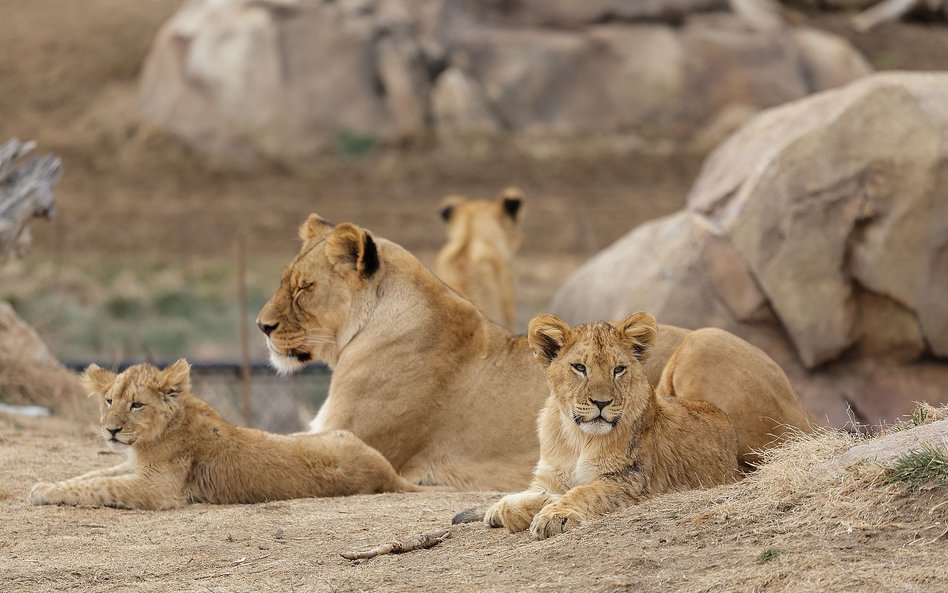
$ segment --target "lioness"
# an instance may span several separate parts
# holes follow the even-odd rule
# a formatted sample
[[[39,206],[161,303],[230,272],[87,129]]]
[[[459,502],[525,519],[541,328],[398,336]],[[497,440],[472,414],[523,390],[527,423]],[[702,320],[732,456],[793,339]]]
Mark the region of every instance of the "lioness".
[[[348,432],[340,430],[316,435],[277,435],[227,424],[211,407],[190,393],[190,366],[182,359],[162,371],[149,364],[135,365],[118,375],[92,364],[81,377],[87,389],[101,398],[101,432],[111,449],[128,451],[128,461],[112,468],[94,471],[62,482],[36,484],[28,495],[30,503],[104,506],[133,509],[171,509],[189,502],[232,504],[307,497],[348,495],[396,491],[419,491],[417,487],[400,478],[383,456]]]
[[[417,484],[446,485],[468,490],[520,491],[528,485],[540,451],[533,424],[549,392],[544,375],[533,359],[526,337],[513,335],[485,318],[477,307],[439,281],[424,265],[404,249],[348,222],[335,226],[314,214],[300,227],[301,251],[284,270],[280,285],[256,320],[267,339],[271,362],[281,372],[290,373],[315,360],[324,360],[334,368],[329,394],[311,425],[311,431],[345,428],[381,452],[406,479]],[[666,370],[659,396],[694,394],[724,410],[735,424],[741,459],[753,460],[753,450],[766,447],[790,425],[806,430],[810,421],[782,370],[761,351],[726,331],[711,329],[691,331],[660,324],[650,358],[644,364],[651,384],[656,385]]]
[[[512,330],[515,323],[515,303],[512,258],[520,243],[521,208],[525,197],[518,188],[508,187],[494,200],[467,200],[459,196],[449,196],[442,200],[440,213],[447,226],[448,241],[438,254],[434,272],[447,284],[476,303],[488,318]]]
[[[529,527],[531,535],[540,540],[565,531],[588,520],[628,506],[656,494],[728,483],[737,477],[737,437],[728,416],[710,403],[684,397],[658,398],[649,382],[643,365],[658,332],[653,316],[637,312],[616,325],[603,322],[573,328],[553,315],[539,315],[529,324],[528,339],[537,359],[545,369],[551,393],[538,419],[540,458],[529,490],[506,496],[488,510],[483,520],[490,526],[517,532]]]

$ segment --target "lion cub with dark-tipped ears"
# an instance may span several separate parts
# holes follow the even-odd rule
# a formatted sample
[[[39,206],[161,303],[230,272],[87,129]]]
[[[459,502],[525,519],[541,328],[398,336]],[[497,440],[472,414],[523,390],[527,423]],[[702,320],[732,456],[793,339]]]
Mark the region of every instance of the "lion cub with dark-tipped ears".
[[[540,315],[531,321],[527,337],[536,357],[545,368],[551,393],[537,421],[541,450],[531,487],[525,492],[506,496],[488,510],[483,521],[493,527],[503,526],[515,533],[528,528],[535,538],[542,539],[561,533],[586,521],[626,507],[660,493],[704,487],[732,482],[738,476],[736,433],[727,415],[707,402],[678,397],[667,399],[657,397],[647,378],[643,363],[657,334],[655,319],[642,311],[617,324],[602,322],[572,328],[553,315]]]
[[[115,467],[94,471],[62,482],[36,484],[28,495],[30,503],[101,506],[135,509],[171,509],[189,502],[225,504],[262,502],[283,499],[422,490],[400,477],[381,454],[347,431],[339,430],[313,434],[279,435],[231,425],[206,403],[190,393],[190,365],[183,359],[162,370],[148,364],[134,365],[119,375],[92,364],[81,377],[87,390],[101,399],[101,433],[111,449],[128,452],[128,461]]]

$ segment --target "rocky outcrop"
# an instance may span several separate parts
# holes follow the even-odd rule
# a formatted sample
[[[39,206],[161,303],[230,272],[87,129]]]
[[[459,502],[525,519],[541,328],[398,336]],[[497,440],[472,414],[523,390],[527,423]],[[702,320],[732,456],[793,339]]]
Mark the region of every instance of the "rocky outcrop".
[[[719,326],[740,334],[772,354],[786,369],[812,411],[835,424],[845,424],[849,405],[863,421],[875,423],[911,411],[913,401],[948,402],[948,227],[948,101],[948,74],[898,74],[880,75],[768,111],[749,122],[710,155],[690,193],[685,211],[637,228],[582,267],[558,293],[551,308],[573,322],[621,317],[631,311],[648,308],[662,321],[688,327]]]
[[[143,121],[174,133],[205,152],[233,157],[302,158],[336,147],[350,137],[397,143],[435,136],[508,133],[562,136],[603,134],[669,138],[685,146],[706,130],[722,131],[720,113],[748,113],[853,80],[871,71],[863,58],[843,40],[828,34],[797,28],[761,29],[733,14],[703,12],[724,7],[718,0],[678,0],[569,2],[530,0],[495,2],[484,0],[235,0],[190,0],[159,34],[145,65],[139,92]]]
[[[77,376],[62,366],[49,351],[36,331],[20,319],[8,303],[0,301],[0,400],[8,403],[37,405],[49,408],[54,412],[87,420],[95,418],[95,405],[89,402]]]

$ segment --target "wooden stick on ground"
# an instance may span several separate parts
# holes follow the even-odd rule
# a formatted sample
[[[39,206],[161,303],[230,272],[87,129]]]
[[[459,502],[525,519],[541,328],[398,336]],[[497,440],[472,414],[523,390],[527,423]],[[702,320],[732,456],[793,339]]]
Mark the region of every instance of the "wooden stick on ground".
[[[391,554],[398,554],[423,549],[427,549],[433,547],[442,542],[450,537],[450,530],[440,530],[426,533],[403,541],[396,541],[385,544],[381,544],[370,549],[359,552],[341,553],[341,557],[351,560],[369,559],[380,555]]]

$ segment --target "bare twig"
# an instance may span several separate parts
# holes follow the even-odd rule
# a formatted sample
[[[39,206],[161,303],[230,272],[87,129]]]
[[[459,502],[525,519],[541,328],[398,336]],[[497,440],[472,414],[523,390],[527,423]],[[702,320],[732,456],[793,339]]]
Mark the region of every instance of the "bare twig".
[[[341,553],[341,556],[349,560],[369,559],[380,555],[393,554],[398,554],[417,550],[430,548],[442,542],[450,537],[450,530],[440,530],[423,534],[404,541],[396,541],[376,546],[367,550],[359,552]]]
[[[853,17],[851,21],[854,29],[860,32],[866,32],[884,22],[893,21],[897,20],[917,6],[919,4],[918,0],[885,0],[877,4]]]

